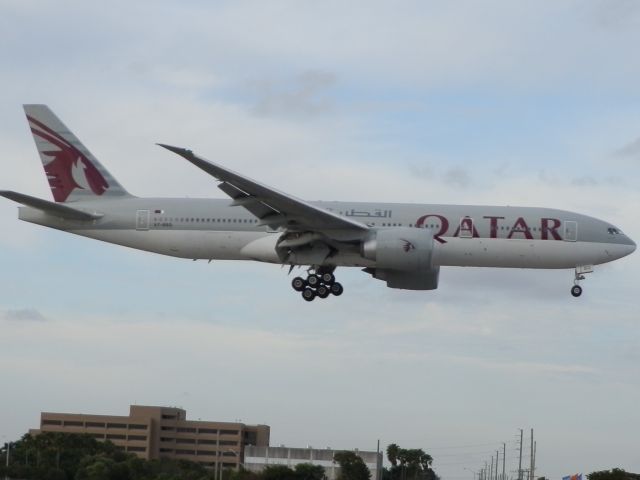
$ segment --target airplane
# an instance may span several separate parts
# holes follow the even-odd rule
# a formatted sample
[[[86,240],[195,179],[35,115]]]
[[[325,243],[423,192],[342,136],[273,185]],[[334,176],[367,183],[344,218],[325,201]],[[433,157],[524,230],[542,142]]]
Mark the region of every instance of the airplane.
[[[608,222],[585,215],[557,209],[531,207],[306,201],[270,187],[203,158],[187,149],[164,144],[158,144],[212,176],[229,199],[139,198],[129,193],[46,105],[23,105],[54,199],[54,202],[13,191],[1,190],[0,195],[19,203],[19,219],[97,240],[170,256],[196,260],[250,260],[289,266],[289,273],[297,266],[307,267],[306,276],[293,278],[291,285],[307,301],[342,295],[344,288],[335,278],[336,267],[357,267],[394,289],[431,290],[438,288],[440,267],[453,266],[575,270],[571,294],[578,298],[582,293],[580,282],[598,265],[622,258],[635,251],[637,245],[617,227]]]

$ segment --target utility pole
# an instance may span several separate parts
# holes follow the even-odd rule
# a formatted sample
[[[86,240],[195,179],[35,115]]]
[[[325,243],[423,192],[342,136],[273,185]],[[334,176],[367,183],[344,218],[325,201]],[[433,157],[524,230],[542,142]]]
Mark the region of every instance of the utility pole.
[[[489,479],[492,480],[493,478],[493,457],[492,455],[491,460],[489,475]]]
[[[506,443],[503,443],[503,456],[502,475],[502,479],[500,480],[506,480],[505,473],[505,469],[506,451]]]
[[[498,480],[498,474],[499,456],[499,452],[497,449],[496,454],[496,465],[495,474],[494,476],[495,480]]]
[[[523,480],[522,475],[522,459],[523,439],[523,431],[524,430],[520,429],[520,445],[519,461],[518,476],[518,480]]]
[[[533,457],[533,461],[531,469],[532,472],[531,477],[532,475],[532,480],[535,480],[535,476],[534,475],[536,463],[537,445],[537,441],[535,441],[534,444]]]
[[[534,446],[534,432],[532,427],[531,430],[530,451],[530,459],[529,480],[533,480],[533,466]]]
[[[378,438],[377,442],[376,459],[376,480],[381,480],[381,475],[382,471],[381,465],[382,467],[382,461],[380,455],[380,441]]]

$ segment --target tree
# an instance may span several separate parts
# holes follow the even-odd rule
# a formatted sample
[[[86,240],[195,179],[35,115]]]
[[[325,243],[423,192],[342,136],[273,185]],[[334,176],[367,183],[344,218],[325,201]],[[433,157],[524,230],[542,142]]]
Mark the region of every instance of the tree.
[[[340,468],[340,472],[337,480],[369,480],[371,477],[371,473],[361,457],[350,451],[335,452],[334,459],[334,463],[338,464]]]
[[[323,466],[318,465],[314,465],[309,463],[302,463],[296,465],[295,470],[296,478],[299,480],[326,480],[325,470]]]
[[[640,480],[640,475],[627,472],[624,469],[614,468],[610,470],[596,471],[591,473],[587,475],[588,480]]]
[[[127,480],[128,475],[124,478],[114,475],[113,469],[114,471],[115,462],[111,459],[101,456],[96,457],[89,457],[83,461],[83,465],[78,469],[75,476],[75,480],[110,480],[113,478],[118,478],[118,480]]]
[[[390,444],[387,448],[387,457],[392,466],[386,475],[392,480],[419,480],[436,480],[437,476],[431,467],[434,459],[422,449],[405,449],[401,448],[396,444]]]
[[[289,467],[284,465],[271,465],[273,466],[268,466],[263,470],[261,475],[263,480],[297,480],[296,472]]]
[[[233,470],[230,475],[229,480],[261,480],[261,476],[254,472],[246,469],[242,467],[238,470]]]
[[[398,462],[398,455],[400,448],[397,444],[391,443],[393,444],[388,445],[386,450],[387,456],[387,457],[389,461],[393,467],[396,467]]]

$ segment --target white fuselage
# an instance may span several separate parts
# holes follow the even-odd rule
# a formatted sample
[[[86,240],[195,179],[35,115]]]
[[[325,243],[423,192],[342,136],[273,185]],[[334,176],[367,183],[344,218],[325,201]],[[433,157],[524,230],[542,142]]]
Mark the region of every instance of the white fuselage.
[[[433,266],[463,266],[555,269],[600,264],[620,258],[635,251],[635,243],[608,223],[588,216],[555,209],[520,207],[315,202],[315,205],[366,224],[375,229],[390,229],[400,227],[428,229],[434,235]],[[20,219],[95,239],[161,254],[190,259],[251,260],[275,263],[282,263],[276,252],[276,244],[282,233],[260,225],[258,220],[243,208],[229,206],[229,200],[124,198],[107,201],[76,203],[74,207],[101,213],[101,218],[91,222],[64,220],[28,207],[20,207]],[[375,261],[364,258],[356,247],[342,249],[328,260],[329,265],[375,267]],[[286,263],[313,264],[301,257],[298,262],[290,261]]]

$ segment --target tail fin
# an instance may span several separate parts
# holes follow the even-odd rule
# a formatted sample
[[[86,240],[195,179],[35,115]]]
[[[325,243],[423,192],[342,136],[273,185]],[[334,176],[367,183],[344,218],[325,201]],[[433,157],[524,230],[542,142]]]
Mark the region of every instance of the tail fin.
[[[100,197],[105,198],[117,196],[128,196],[128,193],[63,123],[56,116],[46,105],[24,105],[24,109],[55,201],[61,203]]]

